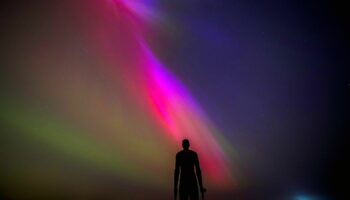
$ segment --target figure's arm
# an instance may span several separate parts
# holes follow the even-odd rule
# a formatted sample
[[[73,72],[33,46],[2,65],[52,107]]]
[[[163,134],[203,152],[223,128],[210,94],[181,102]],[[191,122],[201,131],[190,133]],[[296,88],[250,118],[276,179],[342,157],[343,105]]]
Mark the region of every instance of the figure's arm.
[[[199,161],[198,156],[199,155],[195,154],[195,163],[196,173],[197,177],[201,192],[204,192],[205,190],[202,183],[202,177]]]
[[[177,196],[177,191],[178,183],[180,168],[178,160],[178,156],[176,155],[175,167],[174,178],[174,199],[176,200]]]

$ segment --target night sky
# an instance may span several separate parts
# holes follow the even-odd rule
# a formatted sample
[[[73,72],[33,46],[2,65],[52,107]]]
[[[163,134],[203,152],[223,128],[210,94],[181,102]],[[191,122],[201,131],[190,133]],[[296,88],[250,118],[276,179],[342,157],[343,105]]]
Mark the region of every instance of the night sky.
[[[228,137],[238,152],[240,161],[246,177],[253,183],[247,187],[256,189],[261,197],[269,193],[272,197],[265,197],[260,199],[276,198],[284,193],[305,193],[325,195],[338,193],[339,178],[343,176],[342,168],[345,161],[344,144],[340,139],[347,133],[343,127],[348,120],[348,100],[346,100],[345,91],[350,92],[347,83],[349,77],[348,70],[349,66],[348,33],[346,6],[340,3],[321,1],[205,1],[182,1],[165,5],[167,13],[184,28],[184,33],[179,33],[184,39],[180,44],[175,42],[170,44],[175,50],[165,54],[164,59],[195,94],[214,120]]]
[[[145,40],[156,57],[186,88],[214,125],[216,131],[213,137],[226,150],[218,135],[222,136],[235,152],[230,161],[236,170],[232,174],[238,185],[224,192],[216,188],[214,192],[219,196],[208,193],[209,199],[282,199],[299,200],[340,199],[346,172],[345,164],[349,157],[345,154],[348,142],[345,137],[349,131],[349,93],[350,87],[349,64],[349,7],[342,3],[334,1],[183,0],[138,0],[150,7],[157,17],[145,22]],[[146,105],[137,101],[130,103],[136,94],[140,100],[143,92],[133,93],[139,89],[133,79],[138,79],[137,68],[112,73],[112,63],[134,65],[129,53],[138,46],[130,42],[134,38],[125,36],[116,28],[105,28],[117,34],[90,31],[112,24],[112,20],[98,24],[105,19],[97,0],[81,1],[9,1],[1,4],[0,63],[1,102],[0,175],[7,178],[0,178],[0,197],[7,199],[44,199],[48,197],[71,199],[128,199],[128,191],[135,190],[158,199],[167,199],[171,196],[173,161],[175,151],[174,140],[161,136],[162,130],[153,122]],[[130,163],[145,163],[145,172],[152,174],[169,174],[168,187],[160,187],[163,180],[157,179],[148,187],[146,175],[141,181],[140,175],[131,173],[134,178],[122,177],[129,182],[121,189],[118,175],[123,173],[123,167],[108,171],[119,164],[109,163],[105,152],[109,152],[112,158],[113,150],[96,147],[96,151],[73,148],[57,141],[88,141],[87,135],[103,146],[118,144],[114,151],[119,152],[122,159],[128,157],[128,147],[121,144],[129,139],[144,137],[137,134],[141,130],[147,132],[157,132],[144,141],[155,141],[140,145],[140,152],[154,152],[152,144],[169,144],[153,160],[156,164],[147,166],[149,159],[139,152],[131,155]],[[62,140],[49,136],[45,139],[33,129],[16,119],[20,116],[30,116],[37,111],[78,131],[77,140],[69,136]],[[96,136],[95,132],[115,130],[109,126],[108,119],[115,120],[118,116],[122,123],[116,130],[129,133],[124,137]],[[52,180],[50,188],[38,189],[46,181],[38,181],[35,177]],[[52,171],[58,176],[69,171],[73,178],[60,179],[52,175]],[[124,57],[107,53],[127,51]],[[31,167],[16,170],[20,162]],[[60,130],[58,123],[45,130]],[[39,186],[28,193],[32,181]],[[80,97],[89,100],[76,104],[75,99]],[[98,33],[103,33],[102,40],[96,41]],[[28,124],[35,124],[34,116],[29,119]],[[131,124],[135,121],[139,122],[141,129]],[[59,180],[59,189],[55,190],[55,180]],[[72,181],[77,184],[65,187],[67,182]],[[104,44],[113,37],[114,44]],[[76,163],[75,158],[82,158],[82,163]],[[202,120],[201,116],[194,115],[194,119]],[[38,171],[43,168],[47,169],[44,174]],[[215,145],[209,142],[208,146],[215,149]],[[148,199],[138,196],[132,196],[137,199]],[[107,194],[101,185],[106,185]],[[78,186],[80,182],[87,182],[82,186]],[[94,187],[98,189],[89,192]]]

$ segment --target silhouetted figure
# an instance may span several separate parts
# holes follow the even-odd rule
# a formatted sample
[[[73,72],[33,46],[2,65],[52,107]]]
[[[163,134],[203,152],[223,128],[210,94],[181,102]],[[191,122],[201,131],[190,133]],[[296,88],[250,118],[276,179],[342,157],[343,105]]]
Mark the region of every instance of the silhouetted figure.
[[[198,184],[199,184],[200,190],[202,194],[202,198],[204,198],[203,194],[207,190],[203,187],[202,180],[201,171],[198,158],[197,153],[189,149],[190,144],[188,139],[184,139],[182,142],[183,150],[176,154],[176,160],[174,178],[174,196],[176,200],[177,196],[178,184],[179,176],[180,174],[179,192],[180,200],[188,200],[189,197],[192,200],[198,200]],[[197,185],[197,178],[199,180]],[[193,170],[196,169],[196,172]]]

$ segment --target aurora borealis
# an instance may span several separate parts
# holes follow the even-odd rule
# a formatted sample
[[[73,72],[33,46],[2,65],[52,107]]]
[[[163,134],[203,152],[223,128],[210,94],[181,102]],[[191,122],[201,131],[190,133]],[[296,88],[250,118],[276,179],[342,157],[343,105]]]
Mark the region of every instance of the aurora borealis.
[[[331,186],[337,174],[330,175],[334,169],[341,144],[344,98],[340,88],[344,87],[344,63],[342,21],[323,3],[278,2],[207,0],[180,1],[158,0],[35,0],[7,2],[3,7],[2,27],[0,115],[1,135],[0,199],[171,199],[175,153],[181,149],[181,139],[189,138],[192,149],[198,153],[202,170],[204,186],[208,188],[207,199],[296,199],[301,196],[317,199],[332,199],[335,190]]]
[[[45,42],[41,37],[35,46],[40,49],[35,52],[28,52],[29,58],[25,60],[27,73],[24,77],[18,77],[19,81],[27,81],[28,87],[25,101],[20,97],[14,99],[5,97],[2,103],[2,119],[6,127],[22,133],[21,137],[33,139],[40,145],[47,145],[46,149],[60,155],[74,158],[77,162],[109,173],[127,184],[135,184],[139,187],[145,185],[158,189],[168,189],[172,186],[167,184],[172,175],[174,154],[183,138],[189,138],[200,155],[203,170],[206,175],[206,184],[214,190],[219,189],[227,190],[233,186],[234,180],[231,170],[231,147],[211,122],[205,112],[190,94],[182,83],[156,58],[146,41],[145,30],[150,23],[142,14],[148,10],[139,10],[138,5],[150,10],[146,2],[136,1],[137,5],[129,4],[130,1],[117,1],[98,1],[86,2],[85,9],[90,9],[88,13],[96,19],[93,24],[84,17],[84,8],[71,7],[82,17],[76,21],[84,26],[78,31],[91,41],[82,45],[89,45],[81,48],[93,49],[94,59],[88,58],[90,53],[78,52],[82,55],[73,55],[77,52],[68,51],[62,55],[60,50],[72,48],[69,44],[59,42],[52,44],[52,37]],[[37,179],[34,172],[26,178],[33,179],[31,185],[46,188],[42,184],[66,185],[65,180],[59,180],[50,175],[43,180]],[[21,170],[27,171],[36,171],[38,166],[29,166],[15,170],[11,173],[21,174]],[[57,176],[64,176],[65,169],[59,169]],[[27,177],[19,176],[12,181],[21,181]],[[16,160],[9,165],[19,165]]]

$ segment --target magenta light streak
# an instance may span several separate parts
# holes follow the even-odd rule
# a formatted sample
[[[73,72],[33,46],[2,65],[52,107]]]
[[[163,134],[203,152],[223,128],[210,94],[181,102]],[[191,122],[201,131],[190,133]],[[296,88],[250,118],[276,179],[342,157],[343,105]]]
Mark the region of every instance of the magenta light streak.
[[[174,143],[179,144],[183,138],[189,138],[192,142],[194,147],[200,155],[202,164],[210,179],[212,181],[216,184],[224,185],[229,184],[231,178],[226,155],[220,147],[211,131],[210,124],[207,118],[186,89],[172,74],[163,67],[151,52],[145,45],[141,45],[144,49],[144,59],[147,60],[147,65],[145,65],[151,78],[148,84],[148,89],[150,98],[150,107],[153,108],[153,112],[160,124],[164,127],[165,131],[171,136]]]

